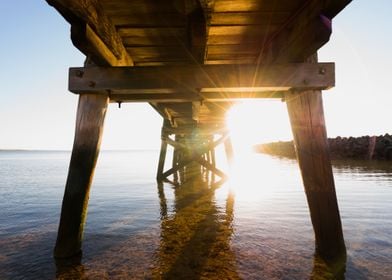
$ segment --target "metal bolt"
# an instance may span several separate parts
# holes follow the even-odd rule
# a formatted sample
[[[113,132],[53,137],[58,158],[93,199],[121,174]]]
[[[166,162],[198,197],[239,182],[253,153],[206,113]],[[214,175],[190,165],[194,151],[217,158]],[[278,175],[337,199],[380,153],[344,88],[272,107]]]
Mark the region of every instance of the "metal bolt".
[[[324,75],[326,73],[326,69],[323,67],[322,66],[319,70],[319,74]]]
[[[76,74],[76,76],[80,78],[83,77],[84,72],[80,70],[77,70],[75,74]]]
[[[90,86],[88,87],[95,87],[96,83],[94,81],[90,81],[88,85]]]

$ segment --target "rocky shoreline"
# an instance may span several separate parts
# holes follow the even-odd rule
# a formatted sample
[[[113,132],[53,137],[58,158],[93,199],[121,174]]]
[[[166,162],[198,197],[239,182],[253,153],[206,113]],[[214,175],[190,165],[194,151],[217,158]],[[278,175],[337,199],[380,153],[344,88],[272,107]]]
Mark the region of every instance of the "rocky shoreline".
[[[392,135],[386,134],[385,135],[375,136],[349,137],[343,137],[329,138],[328,141],[331,157],[331,159],[351,159],[386,160],[392,160]],[[280,141],[264,144],[259,144],[254,147],[256,152],[259,152],[284,157],[295,158],[295,151],[293,141],[286,141],[284,142]]]

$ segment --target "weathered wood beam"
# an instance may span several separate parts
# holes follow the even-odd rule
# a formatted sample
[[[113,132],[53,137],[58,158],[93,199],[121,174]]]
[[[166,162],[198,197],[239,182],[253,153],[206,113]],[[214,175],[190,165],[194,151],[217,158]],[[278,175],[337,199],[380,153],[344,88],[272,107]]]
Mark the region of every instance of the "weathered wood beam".
[[[71,37],[74,44],[80,50],[87,56],[92,57],[95,64],[100,65],[123,66],[129,66],[133,65],[133,61],[129,56],[115,27],[105,13],[98,0],[46,0],[48,4],[54,7],[71,25]]]
[[[236,101],[244,99],[258,99],[262,98],[266,99],[273,98],[283,98],[285,91],[275,91],[271,92],[230,92],[228,93],[222,92],[204,93],[199,96],[195,95],[194,96],[186,95],[181,93],[165,94],[118,94],[114,93],[110,94],[110,98],[111,102],[140,102],[169,103],[180,103],[192,101],[200,101],[200,100],[212,102],[229,102]],[[170,119],[174,119],[173,117],[166,115],[161,115],[165,118]]]
[[[206,168],[222,178],[222,179],[226,179],[227,178],[226,174],[208,162],[200,157],[201,158],[196,159],[196,162],[200,163],[201,165],[206,167]]]
[[[316,237],[316,252],[322,257],[326,259],[338,259],[346,254],[340,217],[336,195],[333,174],[330,160],[324,115],[321,91],[304,91],[296,93],[287,93],[285,97],[286,102],[295,143],[297,157],[300,167],[310,212],[311,219]],[[311,61],[317,61],[317,56],[315,55],[308,60]]]
[[[60,258],[66,258],[71,257],[80,253],[84,226],[87,214],[87,209],[89,192],[99,151],[103,129],[103,125],[109,99],[107,96],[87,95],[82,94],[79,98],[74,142],[68,174],[63,201],[56,245],[54,253],[55,257]]]
[[[160,89],[174,89],[192,91],[198,89],[203,89],[206,91],[220,89],[232,88],[231,90],[238,89],[239,92],[244,91],[244,88],[252,88],[258,91],[275,89],[273,90],[302,89],[327,89],[334,86],[334,63],[320,63],[316,64],[308,63],[294,63],[292,64],[280,64],[263,67],[255,65],[210,65],[188,66],[124,67],[104,67],[70,68],[69,75],[69,91],[76,93],[86,92],[95,93],[105,93],[119,91],[126,94],[126,90],[140,90],[141,94],[143,90]]]
[[[167,148],[168,143],[167,140],[170,139],[166,133],[165,133],[162,128],[161,141],[161,146],[159,159],[158,164],[156,180],[160,180],[161,177],[163,173],[165,163]],[[163,122],[163,125],[165,125],[165,119]]]
[[[97,65],[122,66],[129,66],[133,65],[133,62],[126,51],[122,54],[120,58],[116,57],[112,50],[108,47],[88,24],[78,26],[74,25],[71,28],[71,38],[75,46],[93,61]]]
[[[166,143],[170,145],[174,148],[178,150],[184,149],[182,150],[184,150],[188,148],[188,146],[181,142],[173,140],[169,137],[165,138]]]
[[[257,61],[258,63],[262,62],[266,63],[275,62],[297,62],[302,61],[314,53],[329,40],[331,32],[331,19],[348,4],[352,0],[310,0],[305,2],[303,6],[294,14],[286,22],[267,42],[263,42]]]
[[[158,179],[160,180],[164,180],[163,179],[173,174],[193,161],[193,159],[188,159],[190,160],[184,160],[175,166],[171,168],[163,173],[162,172],[162,176]]]
[[[229,163],[232,163],[234,156],[233,148],[232,144],[231,139],[232,138],[228,137],[227,138],[224,142],[225,151],[227,159]]]
[[[201,101],[195,101],[193,102],[192,103],[192,119],[197,122],[199,121],[199,117],[202,104],[201,105]]]
[[[332,33],[332,25],[331,20],[324,16],[322,14],[308,23],[301,31],[300,35],[292,35],[285,39],[281,37],[275,40],[273,44],[273,54],[272,59],[274,63],[293,62],[297,62],[304,61],[310,54],[314,53],[326,43],[329,41],[330,36]]]
[[[193,10],[189,14],[187,18],[187,24],[188,44],[188,48],[195,62],[199,64],[204,64],[206,54],[207,42],[207,22],[205,14],[203,9],[199,1],[193,1],[191,2],[195,2],[195,6]]]
[[[206,135],[217,134],[222,135],[228,133],[228,130],[224,123],[220,124],[210,125],[202,125],[195,129],[196,128],[184,127],[179,127],[175,128],[171,127],[163,127],[162,130],[163,131],[169,135],[172,134],[185,135],[189,135],[197,131],[197,134],[202,135]]]
[[[286,100],[293,132],[297,155],[301,171],[315,235],[316,239],[316,252],[322,256],[328,258],[334,258],[345,252],[345,248],[339,212],[335,190],[334,182],[330,160],[323,112],[321,91],[311,92],[307,91],[300,94],[287,94]]]

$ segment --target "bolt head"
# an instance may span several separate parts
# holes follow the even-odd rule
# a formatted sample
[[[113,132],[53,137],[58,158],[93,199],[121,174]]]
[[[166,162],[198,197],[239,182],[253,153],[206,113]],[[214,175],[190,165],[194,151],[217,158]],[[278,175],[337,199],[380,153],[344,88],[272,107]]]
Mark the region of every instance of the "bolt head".
[[[80,70],[77,70],[75,74],[76,74],[76,76],[81,78],[82,77],[83,77],[84,72]]]

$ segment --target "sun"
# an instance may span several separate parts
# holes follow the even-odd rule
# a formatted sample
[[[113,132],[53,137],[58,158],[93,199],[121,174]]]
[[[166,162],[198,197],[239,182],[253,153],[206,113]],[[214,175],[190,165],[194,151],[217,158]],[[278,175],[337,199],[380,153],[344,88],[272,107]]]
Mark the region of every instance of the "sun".
[[[292,138],[291,129],[289,124],[289,120],[285,103],[277,100],[248,100],[237,104],[232,107],[226,117],[226,122],[229,129],[234,148],[237,153],[241,153],[252,152],[253,145],[281,140],[288,140]]]

